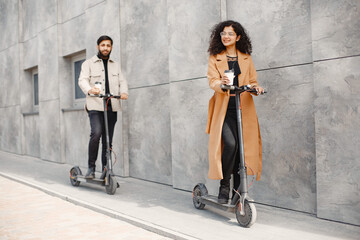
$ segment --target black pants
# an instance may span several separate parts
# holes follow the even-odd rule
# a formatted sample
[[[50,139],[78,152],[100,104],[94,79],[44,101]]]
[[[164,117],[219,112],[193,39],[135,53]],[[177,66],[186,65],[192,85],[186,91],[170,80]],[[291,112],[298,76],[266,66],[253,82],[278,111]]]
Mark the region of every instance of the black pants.
[[[234,188],[237,189],[240,179],[238,174],[239,164],[239,159],[238,132],[236,114],[235,110],[233,111],[227,111],[223,125],[222,130],[222,139],[224,146],[222,156],[222,163],[223,179],[229,181],[233,172],[234,175]]]
[[[88,167],[95,169],[96,165],[95,164],[98,154],[99,145],[100,137],[102,140],[102,168],[106,165],[107,160],[106,159],[106,150],[107,146],[106,141],[106,136],[104,120],[104,112],[100,111],[89,111],[88,113],[90,121],[90,125],[91,129],[89,145],[88,150]],[[110,147],[111,149],[113,136],[116,120],[117,122],[117,112],[113,112],[109,108],[107,113],[108,117],[108,125],[109,133]]]

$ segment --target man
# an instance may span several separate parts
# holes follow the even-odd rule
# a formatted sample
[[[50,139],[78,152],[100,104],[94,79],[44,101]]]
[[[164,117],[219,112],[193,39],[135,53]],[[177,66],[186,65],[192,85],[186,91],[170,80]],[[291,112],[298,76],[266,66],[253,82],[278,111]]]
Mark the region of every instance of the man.
[[[87,60],[82,65],[81,72],[79,77],[78,84],[86,96],[86,107],[89,116],[91,131],[88,149],[88,170],[85,177],[91,179],[95,177],[95,163],[97,159],[100,137],[102,140],[102,170],[103,172],[107,162],[106,155],[106,135],[104,121],[104,111],[103,100],[98,97],[93,97],[89,94],[95,94],[93,95],[110,93],[114,95],[120,95],[120,98],[126,100],[128,97],[128,85],[121,72],[119,64],[109,58],[112,50],[113,40],[108,36],[101,36],[97,41],[97,46],[98,54]],[[115,124],[117,120],[117,113],[121,108],[120,100],[112,98],[108,103],[107,108],[110,146],[111,148]],[[99,83],[101,83],[100,90],[99,87]],[[98,86],[94,86],[96,82]]]

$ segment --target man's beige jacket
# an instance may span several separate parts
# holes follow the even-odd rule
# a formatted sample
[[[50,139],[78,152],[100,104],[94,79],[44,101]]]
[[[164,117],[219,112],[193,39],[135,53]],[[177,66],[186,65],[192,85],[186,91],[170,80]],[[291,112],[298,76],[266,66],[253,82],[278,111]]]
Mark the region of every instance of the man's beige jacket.
[[[101,98],[96,97],[92,97],[88,95],[88,91],[95,85],[95,82],[101,82],[102,89],[100,93],[105,94],[105,73],[103,61],[95,55],[91,58],[87,60],[82,64],[81,71],[78,81],[80,87],[86,96],[86,106],[87,110],[104,111],[103,102]],[[109,59],[107,64],[108,68],[108,76],[110,93],[114,95],[119,95],[123,93],[128,94],[128,87],[127,82],[123,76],[120,68],[119,64],[111,59]],[[119,99],[112,98],[111,101],[112,110],[117,111],[121,110],[121,104]]]

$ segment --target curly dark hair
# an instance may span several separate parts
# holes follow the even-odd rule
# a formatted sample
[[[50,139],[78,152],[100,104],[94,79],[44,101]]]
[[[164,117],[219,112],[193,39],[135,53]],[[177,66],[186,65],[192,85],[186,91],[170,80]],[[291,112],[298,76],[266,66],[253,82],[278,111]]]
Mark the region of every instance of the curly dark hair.
[[[211,33],[210,40],[210,45],[208,49],[208,51],[211,55],[215,55],[220,53],[227,48],[222,44],[220,33],[221,32],[223,31],[225,27],[232,26],[237,36],[241,36],[240,40],[236,42],[236,47],[240,52],[251,55],[252,51],[252,46],[251,41],[246,31],[241,24],[235,21],[229,20],[218,23],[214,26]]]

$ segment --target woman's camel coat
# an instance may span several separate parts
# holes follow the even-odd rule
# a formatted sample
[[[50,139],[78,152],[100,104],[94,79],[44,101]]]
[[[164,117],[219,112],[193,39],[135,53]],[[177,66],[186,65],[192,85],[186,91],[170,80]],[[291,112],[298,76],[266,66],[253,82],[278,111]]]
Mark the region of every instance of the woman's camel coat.
[[[211,179],[223,179],[221,155],[222,157],[222,128],[225,117],[230,96],[228,91],[224,92],[220,87],[222,78],[224,71],[229,69],[225,50],[221,53],[216,55],[211,55],[209,58],[207,79],[208,78],[210,87],[215,91],[214,96],[210,99],[209,104],[208,117],[206,133],[210,134],[209,139],[209,168],[208,177]],[[244,144],[245,160],[248,170],[248,175],[257,175],[256,180],[260,180],[262,167],[262,148],[260,132],[254,102],[250,93],[245,92],[241,94],[241,101],[243,132]],[[238,77],[239,86],[251,84],[258,86],[256,71],[250,55],[237,51],[238,61],[240,67],[241,73]]]

